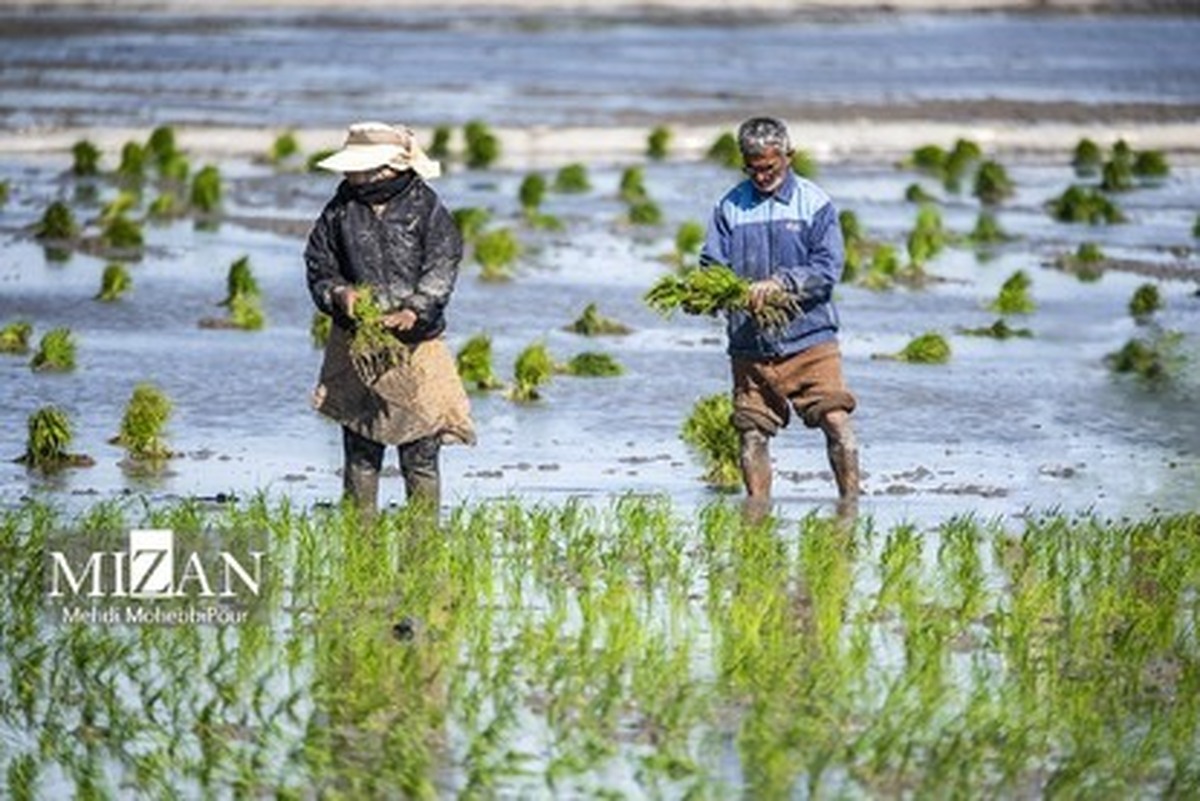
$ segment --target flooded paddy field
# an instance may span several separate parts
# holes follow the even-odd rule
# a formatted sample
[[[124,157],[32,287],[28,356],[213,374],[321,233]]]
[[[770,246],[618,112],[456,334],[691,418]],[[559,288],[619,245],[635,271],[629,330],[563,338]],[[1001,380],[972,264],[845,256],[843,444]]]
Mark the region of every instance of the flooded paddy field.
[[[665,21],[659,19],[274,11],[244,17],[4,12],[0,108],[0,326],[28,320],[35,336],[67,326],[79,346],[73,371],[34,372],[28,355],[0,355],[0,784],[11,797],[731,797],[1190,797],[1200,791],[1200,647],[1195,640],[1200,561],[1200,282],[1200,157],[1175,137],[1196,119],[1195,18],[983,14]],[[441,527],[398,507],[371,529],[339,510],[341,433],[308,407],[319,364],[301,258],[306,230],[337,182],[301,167],[313,149],[337,147],[345,122],[379,115],[430,128],[479,118],[503,127],[508,151],[494,166],[468,170],[456,149],[436,187],[451,209],[484,208],[523,245],[510,281],[487,282],[469,253],[450,309],[448,341],[456,349],[480,332],[491,337],[497,375],[508,382],[519,351],[541,340],[558,362],[588,350],[609,353],[625,370],[612,378],[553,377],[536,403],[516,404],[498,391],[471,397],[480,443],[444,449]],[[740,173],[702,157],[712,135],[763,109],[790,116],[817,160],[817,179],[874,241],[904,254],[920,208],[904,196],[919,183],[951,236],[920,284],[870,288],[860,277],[837,287],[846,375],[857,395],[865,493],[854,525],[834,519],[834,491],[819,435],[792,427],[774,441],[776,516],[757,527],[741,519],[737,496],[713,491],[679,430],[697,400],[729,388],[719,320],[654,314],[642,295],[669,270],[679,226],[705,220],[712,202]],[[217,166],[224,192],[216,219],[146,220],[139,253],[52,252],[32,234],[49,203],[61,199],[90,230],[119,190],[110,177],[126,137],[144,141],[156,125],[176,125],[192,167]],[[174,599],[49,600],[43,568],[65,543],[118,551],[131,528],[168,528],[202,552],[260,550],[265,570],[251,597]],[[1165,150],[1169,175],[1111,195],[1128,219],[1115,225],[1062,224],[1045,207],[1072,184],[1096,185],[1071,167],[1071,148],[1080,136]],[[1015,191],[994,209],[1010,240],[983,248],[963,242],[984,209],[976,198],[899,162],[915,146],[980,135],[984,156],[1004,164]],[[132,469],[114,438],[135,385],[155,384],[173,403],[162,470]],[[28,415],[48,404],[64,409],[92,466],[44,474],[21,465]],[[232,263],[245,257],[262,292],[265,327],[256,331],[214,329]],[[531,226],[517,195],[531,172],[548,178],[584,151],[590,190],[547,193],[541,206],[561,227]],[[1106,360],[1129,340],[1174,334],[1166,379],[1117,374]],[[777,59],[797,50],[828,78],[810,93],[756,78],[755,44]],[[639,167],[662,221],[634,225],[619,188],[628,167]],[[945,365],[883,359],[926,331],[943,334],[952,351]],[[988,306],[1017,271],[1029,276],[1033,310],[1001,315]],[[633,332],[589,338],[566,330],[590,303]],[[101,142],[101,177],[71,177],[71,143]],[[663,123],[682,143],[662,161],[629,149]],[[294,128],[305,151],[279,166],[263,160],[274,135]],[[1084,278],[1056,264],[1088,243],[1104,251],[1099,270]],[[119,260],[132,284],[115,302],[96,301],[105,267]],[[683,59],[688,52],[718,46],[737,52],[736,71]],[[1141,321],[1129,313],[1131,297],[1150,283],[1162,307]],[[1002,318],[1031,336],[1002,340],[965,334]],[[214,615],[169,626],[136,617],[148,609]],[[860,154],[835,137],[838,124],[874,142]],[[385,64],[405,75],[382,92],[366,88]],[[1001,110],[1031,115],[1026,138],[1018,121],[970,115]],[[401,479],[384,480],[384,502],[402,502]],[[155,193],[144,191],[130,215],[142,220]],[[803,115],[818,108],[831,114],[824,129]]]

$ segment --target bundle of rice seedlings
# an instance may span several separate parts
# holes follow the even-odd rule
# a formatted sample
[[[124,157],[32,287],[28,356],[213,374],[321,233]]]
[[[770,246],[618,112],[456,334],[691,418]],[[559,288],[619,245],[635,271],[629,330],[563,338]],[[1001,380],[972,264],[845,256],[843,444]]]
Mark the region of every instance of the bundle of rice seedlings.
[[[670,144],[673,137],[671,130],[668,127],[659,125],[655,127],[650,133],[647,138],[647,147],[646,154],[648,158],[655,160],[661,160],[667,157]]]
[[[583,193],[592,189],[586,165],[579,163],[571,163],[560,168],[556,173],[553,184],[553,188],[556,192],[565,193]]]
[[[371,384],[390,369],[403,365],[408,359],[408,348],[382,322],[385,312],[373,296],[369,286],[356,287],[357,299],[354,305],[354,327],[349,346],[350,358],[353,366],[360,378],[367,384]]]
[[[1029,293],[1032,282],[1028,275],[1023,270],[1017,270],[1003,284],[996,299],[989,304],[988,309],[1001,314],[1025,314],[1031,312],[1037,307]]]
[[[1046,207],[1056,220],[1068,223],[1113,224],[1123,222],[1125,217],[1118,207],[1107,197],[1095,188],[1086,188],[1079,186],[1071,186],[1058,197],[1047,202]]]
[[[495,374],[493,366],[491,337],[481,333],[473,336],[461,347],[456,355],[456,365],[460,377],[469,390],[484,392],[501,388],[503,384]]]
[[[674,239],[675,252],[673,260],[677,266],[683,267],[695,261],[704,243],[706,232],[704,226],[700,223],[692,220],[688,220],[680,224],[676,231]]]
[[[1099,145],[1089,138],[1081,138],[1073,150],[1072,165],[1077,175],[1082,177],[1096,174],[1100,169],[1104,159],[1103,152]]]
[[[222,198],[222,181],[219,169],[211,164],[199,169],[193,179],[189,197],[191,208],[203,214],[212,214],[218,212]]]
[[[509,397],[516,402],[532,402],[541,399],[539,388],[549,381],[553,374],[555,365],[544,343],[536,342],[526,347],[518,356],[514,364],[514,383],[509,393]]]
[[[132,281],[128,271],[121,263],[110,263],[105,268],[102,275],[100,292],[94,298],[99,301],[112,302],[117,300],[131,287]]]
[[[949,344],[941,334],[934,332],[928,332],[911,340],[898,355],[899,360],[910,363],[931,364],[940,364],[948,362],[951,352]]]
[[[969,336],[986,337],[1001,340],[1006,340],[1012,338],[1028,338],[1033,336],[1032,331],[1027,328],[1012,328],[1004,318],[999,318],[992,325],[978,328],[958,328],[958,333]]]
[[[141,225],[137,222],[126,217],[122,214],[117,214],[106,221],[100,234],[100,242],[106,247],[119,250],[136,250],[142,248],[144,244],[144,239]]]
[[[544,177],[538,173],[531,173],[522,180],[518,190],[518,196],[522,209],[526,216],[532,216],[539,210],[543,202],[547,188],[547,183]]]
[[[797,147],[794,151],[790,160],[790,165],[792,169],[796,174],[811,180],[816,179],[819,171],[817,163],[814,157],[807,151]]]
[[[619,180],[619,186],[618,193],[621,200],[631,204],[649,197],[644,180],[644,170],[639,166],[634,165],[624,169]]]
[[[117,178],[123,185],[140,185],[145,177],[145,167],[147,156],[146,150],[140,143],[131,141],[125,144],[122,148],[120,161],[116,171]]]
[[[628,209],[628,221],[634,225],[656,225],[662,222],[663,216],[660,206],[653,199],[646,197],[630,203]]]
[[[475,258],[482,268],[480,276],[484,281],[500,281],[509,280],[512,276],[511,267],[520,254],[520,244],[510,228],[499,228],[478,236],[475,242],[474,251]]]
[[[1140,179],[1153,182],[1166,178],[1170,172],[1170,168],[1167,158],[1164,153],[1158,150],[1138,151],[1132,167],[1133,173]]]
[[[742,155],[736,138],[732,132],[722,132],[710,146],[706,153],[707,159],[723,166],[736,169],[742,166]]]
[[[262,309],[260,296],[255,295],[238,294],[229,303],[229,315],[228,320],[231,327],[248,331],[254,331],[262,329],[265,324],[265,316]]]
[[[606,317],[600,314],[596,303],[589,303],[578,318],[565,329],[569,331],[586,336],[615,335],[625,335],[631,333],[632,329],[628,326],[614,319]]]
[[[1108,354],[1105,358],[1105,362],[1114,372],[1124,374],[1131,373],[1152,384],[1158,384],[1172,377],[1185,361],[1178,351],[1183,335],[1176,331],[1160,332],[1152,338],[1132,338],[1118,351]]]
[[[1015,190],[1014,184],[1003,165],[995,161],[988,160],[980,164],[975,176],[973,194],[982,204],[995,205],[1012,196]]]
[[[261,290],[253,274],[250,260],[248,255],[243,255],[232,262],[227,273],[227,295],[220,305],[231,306],[237,297],[261,297]]]
[[[905,200],[910,203],[919,204],[935,203],[939,201],[935,196],[931,194],[919,183],[912,183],[905,189]]]
[[[5,326],[0,332],[0,353],[19,355],[25,355],[29,350],[29,342],[33,329],[30,323],[23,321],[16,321]]]
[[[1146,283],[1139,286],[1131,297],[1128,308],[1132,317],[1140,323],[1144,322],[1163,307],[1162,299],[1157,285],[1150,283]]]
[[[1055,259],[1054,264],[1058,268],[1075,274],[1081,281],[1088,282],[1099,280],[1104,270],[1103,263],[1107,260],[1107,256],[1095,242],[1084,242],[1079,245],[1073,254],[1062,254]]]
[[[989,245],[1001,243],[1013,239],[1012,235],[1003,230],[993,213],[983,211],[978,216],[974,227],[968,236],[968,240],[975,245]]]
[[[171,401],[160,389],[151,384],[142,383],[135,387],[123,415],[116,443],[124,447],[129,457],[136,460],[155,460],[169,458],[172,454],[164,441],[164,429],[172,409]]]
[[[1131,161],[1115,159],[1109,159],[1102,167],[1100,188],[1107,192],[1126,192],[1135,188],[1135,184],[1133,172],[1133,165]]]
[[[318,310],[313,313],[310,325],[310,335],[313,346],[316,349],[324,348],[328,341],[332,330],[332,317]]]
[[[76,237],[79,232],[79,227],[69,206],[62,201],[56,201],[49,204],[43,213],[40,221],[35,228],[35,235],[38,239],[47,240],[70,240]]]
[[[739,454],[740,447],[738,434],[731,421],[733,409],[729,394],[719,393],[702,398],[697,401],[681,428],[680,438],[698,453],[705,469],[704,481],[715,488],[725,490],[735,490],[740,484]]]
[[[491,214],[488,209],[481,207],[462,207],[452,211],[452,216],[465,242],[471,243],[475,241],[491,219]]]
[[[61,327],[50,330],[42,336],[37,350],[32,358],[30,365],[31,369],[40,372],[44,371],[61,372],[72,370],[75,366],[76,360],[76,344],[69,328]]]
[[[911,264],[918,266],[923,266],[942,252],[946,245],[948,237],[944,228],[941,214],[938,209],[930,205],[924,205],[918,211],[914,228],[907,238],[907,247]]]
[[[476,169],[481,169],[489,167],[499,158],[501,151],[500,141],[485,122],[477,120],[471,120],[464,127],[464,137],[466,144],[466,163],[469,168]]]
[[[75,143],[72,148],[73,162],[72,172],[75,176],[82,177],[94,176],[98,174],[101,154],[98,148],[88,140],[82,140]]]
[[[751,315],[757,325],[765,330],[772,331],[782,329],[797,315],[802,313],[798,299],[782,290],[768,296],[760,309],[751,311],[749,307],[749,282],[724,265],[714,265],[680,274],[667,275],[658,280],[644,296],[645,303],[660,314],[667,315],[680,308],[685,314],[713,316],[720,312],[742,311]]]
[[[27,419],[27,429],[28,435],[26,451],[17,461],[30,468],[49,472],[68,466],[86,466],[94,463],[92,459],[84,455],[67,453],[67,448],[73,438],[72,426],[65,412],[54,406],[45,406],[36,411]]]
[[[451,127],[444,125],[439,125],[433,129],[430,143],[426,149],[429,156],[434,159],[447,159],[450,155],[450,144],[452,133]]]
[[[170,164],[175,161],[182,155],[178,149],[175,130],[170,126],[163,125],[153,129],[148,138],[144,150],[145,155],[149,157],[159,169],[160,173],[164,173]]]
[[[271,146],[268,153],[268,159],[271,164],[278,165],[300,154],[299,143],[293,131],[286,131],[276,137]]]
[[[621,375],[625,371],[612,355],[600,352],[583,352],[574,356],[561,368],[561,372],[576,377],[612,377]]]

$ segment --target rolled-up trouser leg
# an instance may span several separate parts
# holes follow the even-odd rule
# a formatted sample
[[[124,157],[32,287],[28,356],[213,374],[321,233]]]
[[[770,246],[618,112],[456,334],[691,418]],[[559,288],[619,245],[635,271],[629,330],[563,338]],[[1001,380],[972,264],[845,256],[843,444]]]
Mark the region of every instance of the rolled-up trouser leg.
[[[408,502],[418,502],[434,510],[440,509],[440,489],[439,456],[441,440],[439,436],[433,435],[399,446],[400,467],[405,483]]]
[[[352,500],[362,516],[373,516],[377,510],[379,478],[386,446],[361,436],[343,426],[343,439],[344,459],[343,482],[344,498]]]

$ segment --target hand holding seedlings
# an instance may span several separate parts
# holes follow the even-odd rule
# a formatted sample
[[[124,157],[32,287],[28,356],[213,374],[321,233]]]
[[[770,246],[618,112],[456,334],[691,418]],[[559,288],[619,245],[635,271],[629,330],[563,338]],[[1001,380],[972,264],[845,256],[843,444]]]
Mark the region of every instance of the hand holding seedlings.
[[[667,314],[678,308],[691,315],[714,315],[719,312],[742,311],[749,313],[759,326],[767,330],[780,330],[802,312],[798,298],[786,291],[781,283],[774,279],[751,283],[735,274],[730,268],[722,265],[692,270],[682,275],[667,275],[654,284],[645,296],[647,304],[660,313]]]
[[[409,331],[417,322],[417,314],[408,308],[385,314],[381,317],[380,322],[384,328],[393,329],[397,331]]]
[[[354,315],[355,305],[359,296],[358,291],[352,287],[343,287],[336,289],[333,293],[334,305],[338,305],[347,318],[354,319]]]

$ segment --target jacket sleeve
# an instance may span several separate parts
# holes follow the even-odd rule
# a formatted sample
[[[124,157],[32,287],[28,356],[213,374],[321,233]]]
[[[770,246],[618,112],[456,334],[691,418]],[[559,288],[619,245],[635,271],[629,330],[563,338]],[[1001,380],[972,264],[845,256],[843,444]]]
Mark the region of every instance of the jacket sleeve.
[[[807,264],[779,268],[775,275],[791,293],[798,296],[805,303],[822,303],[830,300],[834,288],[841,278],[844,262],[844,245],[840,223],[836,210],[832,203],[827,203],[817,211],[805,232],[808,257]]]
[[[733,268],[730,256],[730,241],[731,229],[730,224],[723,212],[721,204],[717,204],[713,210],[706,232],[706,237],[699,256],[699,263],[702,268],[717,265],[724,265]]]
[[[448,210],[439,201],[432,208],[425,227],[423,247],[424,258],[412,293],[400,300],[399,306],[415,311],[420,325],[429,325],[439,320],[450,299],[457,277],[459,266],[463,253],[463,240],[457,225]]]
[[[323,313],[334,316],[336,312],[333,301],[333,290],[349,285],[340,269],[339,246],[335,234],[334,214],[331,208],[327,206],[315,223],[310,233],[305,251],[306,275],[308,288],[314,304]]]

